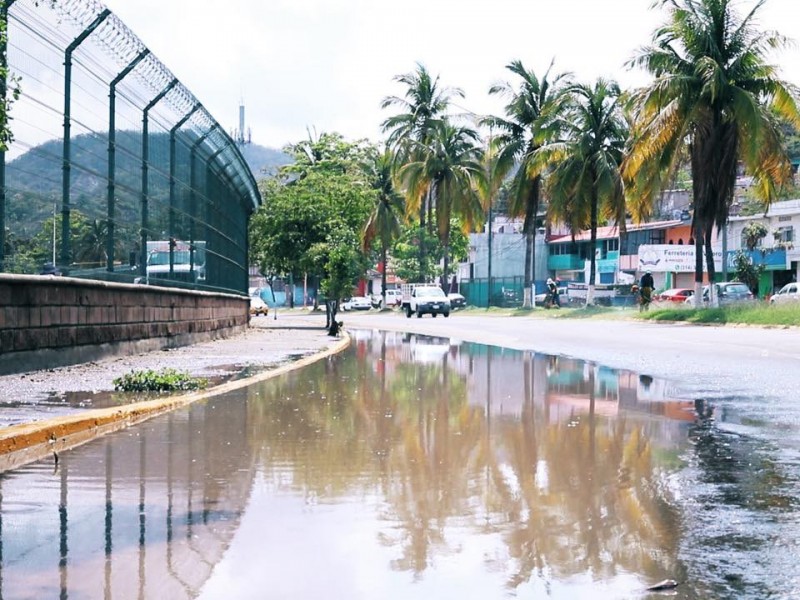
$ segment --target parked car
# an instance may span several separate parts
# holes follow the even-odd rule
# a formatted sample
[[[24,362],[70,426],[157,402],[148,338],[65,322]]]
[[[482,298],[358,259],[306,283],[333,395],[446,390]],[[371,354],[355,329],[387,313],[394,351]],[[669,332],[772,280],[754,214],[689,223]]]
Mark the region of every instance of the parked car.
[[[370,298],[366,296],[354,296],[344,301],[341,306],[341,309],[346,311],[351,310],[368,310],[372,307],[372,303]]]
[[[385,298],[386,306],[391,308],[399,306],[402,302],[402,292],[398,289],[389,289],[385,291]],[[373,308],[382,308],[383,297],[379,294],[373,294],[371,300]]]
[[[718,300],[720,306],[753,301],[754,297],[747,285],[741,282],[721,282],[714,284]],[[707,305],[710,301],[709,294],[709,285],[703,286],[702,299],[703,303]],[[683,302],[693,305],[694,301],[693,295]]]
[[[784,286],[778,293],[773,295],[770,299],[770,304],[774,305],[787,303],[800,302],[800,284],[796,283],[789,283]]]
[[[268,315],[268,306],[260,296],[256,295],[254,296],[250,296],[250,304],[249,311],[252,316],[264,315],[264,316]]]
[[[683,302],[694,295],[694,289],[690,288],[670,288],[655,296],[655,301],[668,302],[673,302],[678,303]]]
[[[452,293],[447,295],[450,302],[451,309],[464,308],[466,305],[466,298],[462,295],[458,293]]]

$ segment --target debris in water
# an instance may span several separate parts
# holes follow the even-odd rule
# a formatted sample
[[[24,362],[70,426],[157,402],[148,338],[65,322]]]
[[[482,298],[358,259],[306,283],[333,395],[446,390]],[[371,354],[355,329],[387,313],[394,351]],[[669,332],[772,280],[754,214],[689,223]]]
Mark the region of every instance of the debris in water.
[[[662,591],[675,589],[680,583],[676,581],[671,579],[666,579],[647,588],[648,591]]]

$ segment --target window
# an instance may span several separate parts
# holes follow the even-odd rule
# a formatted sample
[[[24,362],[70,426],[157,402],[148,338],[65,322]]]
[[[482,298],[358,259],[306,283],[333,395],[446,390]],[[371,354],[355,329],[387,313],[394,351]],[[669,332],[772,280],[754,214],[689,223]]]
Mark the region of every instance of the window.
[[[566,243],[558,243],[550,245],[550,256],[557,256],[568,255],[576,253],[575,250],[575,245],[570,242]]]
[[[794,241],[793,236],[793,229],[792,225],[787,227],[780,227],[776,232],[776,241],[782,243],[791,243]]]
[[[620,254],[625,255],[631,255],[638,254],[639,245],[662,245],[666,243],[666,230],[662,229],[656,230],[642,230],[629,232],[624,235],[621,244],[621,250]]]
[[[620,246],[619,238],[615,238],[606,240],[606,252],[611,252],[618,251]]]
[[[650,239],[649,243],[655,245],[664,245],[666,238],[666,230],[662,229],[657,230],[650,230]]]

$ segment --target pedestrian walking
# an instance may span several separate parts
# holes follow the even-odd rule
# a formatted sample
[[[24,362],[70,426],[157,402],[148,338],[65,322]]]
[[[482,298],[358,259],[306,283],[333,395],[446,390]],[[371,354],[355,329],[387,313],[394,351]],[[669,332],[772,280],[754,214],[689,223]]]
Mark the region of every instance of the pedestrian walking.
[[[654,281],[651,272],[647,269],[640,280],[640,311],[647,311],[652,300],[652,294],[654,287]]]

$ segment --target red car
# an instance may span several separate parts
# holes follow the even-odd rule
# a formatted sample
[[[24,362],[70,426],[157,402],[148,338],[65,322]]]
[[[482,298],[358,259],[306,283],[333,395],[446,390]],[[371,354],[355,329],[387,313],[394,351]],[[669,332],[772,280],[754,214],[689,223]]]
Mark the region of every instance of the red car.
[[[694,295],[694,289],[690,288],[671,288],[655,296],[655,300],[669,302],[682,303],[686,301],[686,299]]]

